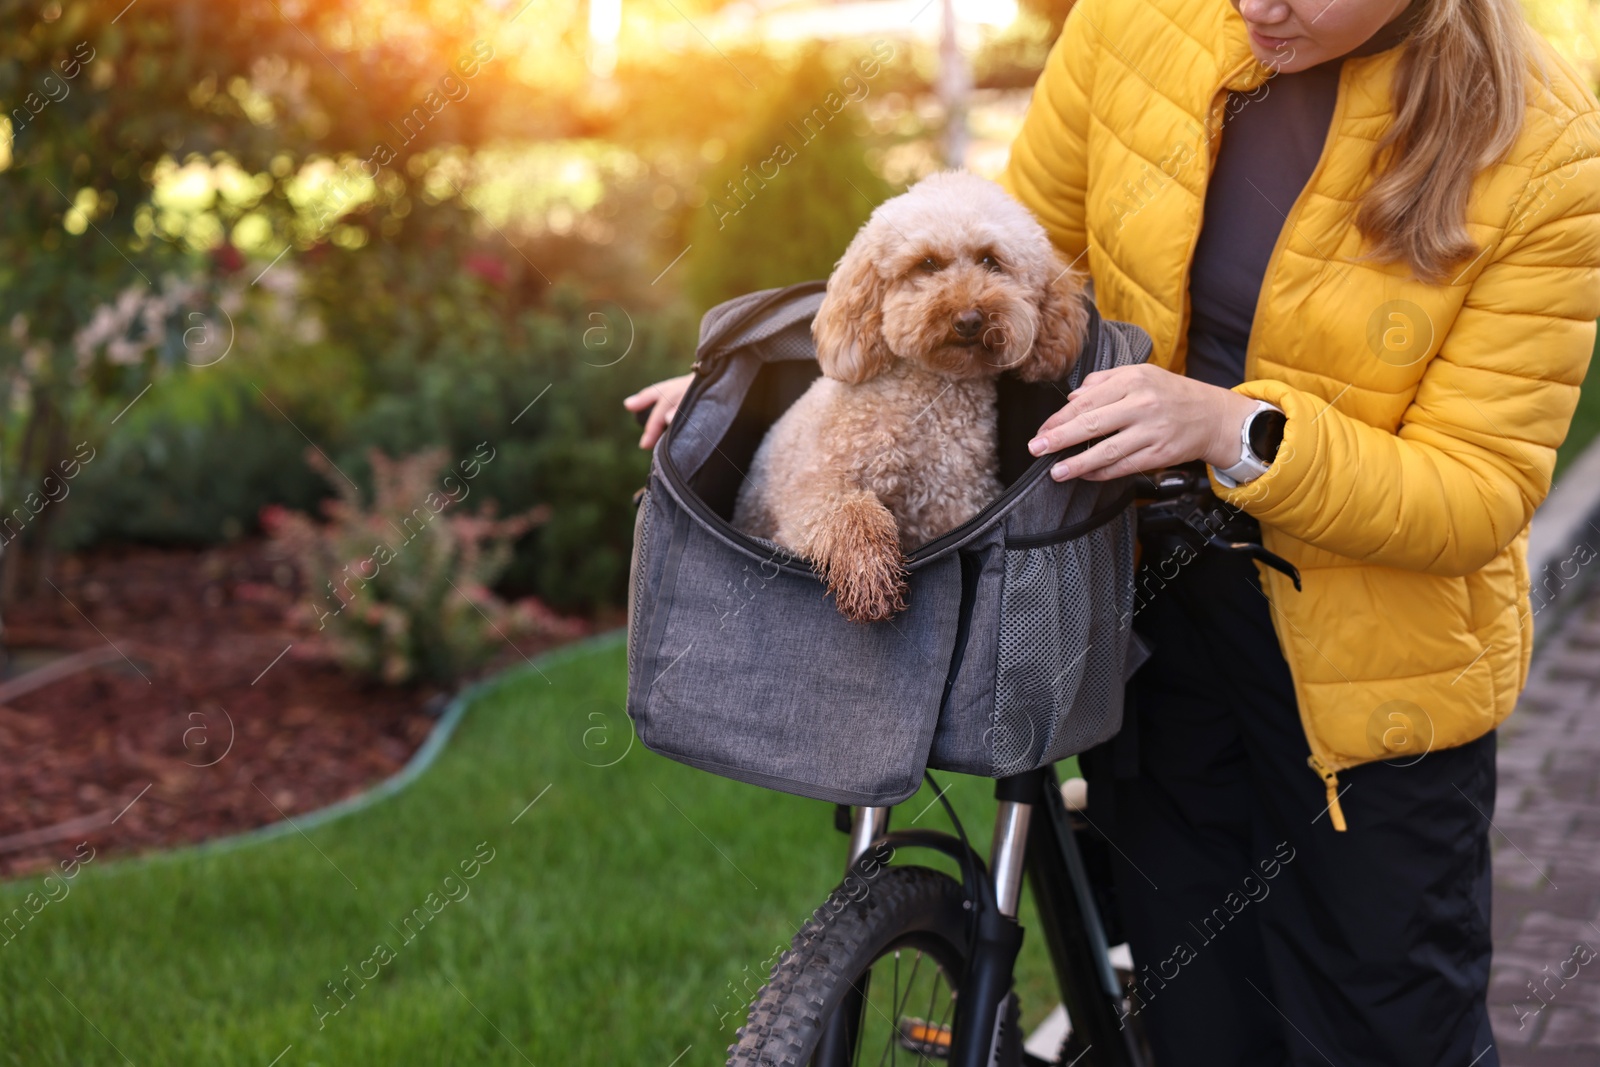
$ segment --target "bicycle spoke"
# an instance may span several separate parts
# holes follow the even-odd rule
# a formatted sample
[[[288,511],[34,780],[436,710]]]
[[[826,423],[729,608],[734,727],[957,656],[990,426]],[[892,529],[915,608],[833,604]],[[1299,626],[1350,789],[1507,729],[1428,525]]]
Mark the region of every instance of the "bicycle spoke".
[[[910,976],[907,981],[905,999],[896,1003],[892,1014],[897,1021],[902,1018],[905,1004],[909,999],[911,990],[914,985],[916,973],[923,957],[922,953],[918,951]]]
[[[882,954],[850,987],[859,997],[861,1014],[857,1038],[848,1058],[852,1067],[874,1064],[878,1067],[899,1067],[901,1048],[912,1054],[907,1063],[925,1064],[940,1063],[947,1057],[938,1054],[941,1046],[948,1049],[948,1036],[944,1034],[946,1022],[952,1012],[956,996],[944,966],[936,957],[925,977],[922,971],[923,957],[931,955],[922,948],[903,945]],[[925,980],[929,986],[927,1017],[917,1019],[906,1014],[913,1001],[922,1002],[917,980]],[[911,962],[902,968],[902,954],[908,950],[915,954]],[[887,963],[890,973],[873,981],[873,971],[881,971]],[[879,1048],[878,1057],[872,1058],[870,1048]],[[933,1020],[935,1010],[941,1018]]]
[[[890,1033],[890,1044],[883,1046],[883,1055],[878,1057],[878,1067],[883,1067],[883,1061],[893,1054],[894,1046],[898,1041],[899,1033]],[[899,953],[897,949],[894,953],[894,976],[899,977]],[[900,1029],[897,1021],[894,1030]],[[866,1045],[866,1041],[862,1041],[862,1045]]]
[[[929,1011],[925,1019],[925,1027],[930,1034],[936,1034],[943,1030],[945,1023],[944,1014],[936,1023],[932,1014],[945,976],[943,970],[938,965],[936,960],[934,975],[930,982],[930,1002]],[[947,1013],[953,1009],[955,998],[953,990],[946,989],[945,1012]],[[929,1062],[930,1058],[919,1052],[919,1061]]]
[[[948,1024],[949,1020],[949,1016],[955,1005],[955,999],[952,995],[947,1001],[943,1012],[940,1017],[937,1025],[942,1027]]]

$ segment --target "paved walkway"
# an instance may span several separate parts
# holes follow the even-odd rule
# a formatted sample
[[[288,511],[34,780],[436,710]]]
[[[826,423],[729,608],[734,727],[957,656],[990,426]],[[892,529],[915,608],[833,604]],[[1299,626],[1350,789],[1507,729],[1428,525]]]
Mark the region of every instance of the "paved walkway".
[[[1593,1067],[1600,1062],[1600,581],[1592,581],[1578,603],[1560,620],[1537,616],[1538,645],[1529,683],[1517,710],[1501,732],[1494,840],[1495,897],[1494,909],[1495,958],[1489,1004],[1505,1067]]]

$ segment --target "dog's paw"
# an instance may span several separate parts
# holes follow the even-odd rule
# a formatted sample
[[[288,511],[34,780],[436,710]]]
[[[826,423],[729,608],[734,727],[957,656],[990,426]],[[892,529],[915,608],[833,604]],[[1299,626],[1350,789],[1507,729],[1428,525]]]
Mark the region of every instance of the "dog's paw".
[[[906,580],[905,560],[900,547],[897,525],[891,513],[875,498],[863,492],[840,503],[813,532],[808,556],[820,572],[842,615],[854,622],[884,621],[905,608]]]
[[[871,561],[854,573],[841,575],[836,571],[830,571],[828,586],[842,615],[853,622],[867,623],[887,620],[905,608],[906,586],[903,563],[897,550],[892,558]]]

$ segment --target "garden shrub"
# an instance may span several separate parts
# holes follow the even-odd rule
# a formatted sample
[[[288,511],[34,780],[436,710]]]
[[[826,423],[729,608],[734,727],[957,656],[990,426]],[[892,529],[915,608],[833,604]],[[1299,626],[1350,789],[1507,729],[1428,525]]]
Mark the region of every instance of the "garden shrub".
[[[574,289],[556,289],[543,309],[513,312],[492,288],[469,276],[406,274],[417,266],[405,256],[386,264],[377,249],[335,254],[306,270],[306,305],[329,327],[318,341],[296,340],[283,328],[245,327],[235,352],[214,367],[175,369],[128,410],[73,487],[73,506],[64,510],[56,543],[69,550],[105,541],[204,545],[255,531],[260,510],[269,503],[310,511],[329,488],[301,459],[308,439],[366,490],[373,485],[369,449],[400,456],[438,447],[459,458],[487,440],[500,457],[484,471],[475,491],[510,513],[547,505],[550,518],[522,535],[498,588],[508,595],[534,594],[563,611],[590,610],[624,600],[632,527],[631,493],[644,481],[650,457],[636,447],[639,430],[620,399],[649,382],[685,371],[693,357],[693,325],[688,316],[634,311],[612,302],[586,302]],[[366,310],[339,313],[341,304]]]
[[[299,568],[305,595],[294,611],[294,621],[325,636],[334,655],[345,667],[392,685],[420,680],[448,686],[487,662],[506,642],[529,636],[573,637],[580,627],[555,615],[533,596],[508,603],[489,590],[510,562],[513,542],[549,516],[548,507],[496,519],[493,500],[469,510],[460,506],[474,494],[476,480],[496,460],[496,450],[485,442],[469,455],[452,463],[443,448],[392,461],[375,448],[367,453],[374,488],[371,501],[314,448],[306,453],[306,462],[325,477],[338,494],[321,505],[326,522],[274,505],[264,510],[261,523]]]
[[[168,375],[124,412],[113,432],[96,442],[97,455],[75,482],[72,505],[64,511],[54,540],[69,551],[104,541],[186,545],[213,544],[254,530],[260,509],[270,503],[309,509],[328,492],[324,483],[300,458],[307,444],[302,429],[318,440],[356,405],[360,387],[344,370],[359,368],[356,361],[321,344],[300,349],[287,348],[278,360],[254,361],[243,355],[211,367],[179,370]],[[273,403],[296,420],[292,425]]]
[[[640,429],[621,405],[622,398],[646,384],[687,370],[694,356],[693,324],[686,315],[643,315],[611,302],[588,303],[570,289],[555,291],[547,309],[517,314],[508,328],[481,303],[458,302],[450,312],[457,319],[428,346],[400,345],[374,358],[369,371],[373,400],[342,429],[342,441],[330,452],[359,482],[365,475],[362,455],[370,445],[396,455],[438,445],[459,457],[487,439],[500,456],[483,475],[481,491],[508,511],[548,504],[550,516],[522,540],[500,587],[509,594],[532,592],[561,610],[587,610],[624,601],[631,545],[634,491],[645,481],[650,457],[636,447]]]

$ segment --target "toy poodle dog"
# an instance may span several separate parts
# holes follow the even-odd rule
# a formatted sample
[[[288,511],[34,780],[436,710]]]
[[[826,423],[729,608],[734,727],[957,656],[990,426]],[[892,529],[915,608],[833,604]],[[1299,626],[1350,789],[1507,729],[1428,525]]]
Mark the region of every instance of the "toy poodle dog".
[[[822,374],[773,426],[760,444],[736,501],[733,522],[740,530],[773,541],[811,563],[846,618],[862,622],[886,620],[905,607],[905,553],[972,518],[998,495],[995,378],[1008,370],[1031,382],[1063,379],[1078,356],[1089,321],[1081,277],[1058,258],[1042,226],[997,184],[962,171],[934,174],[875,209],[836,265],[811,328]]]

